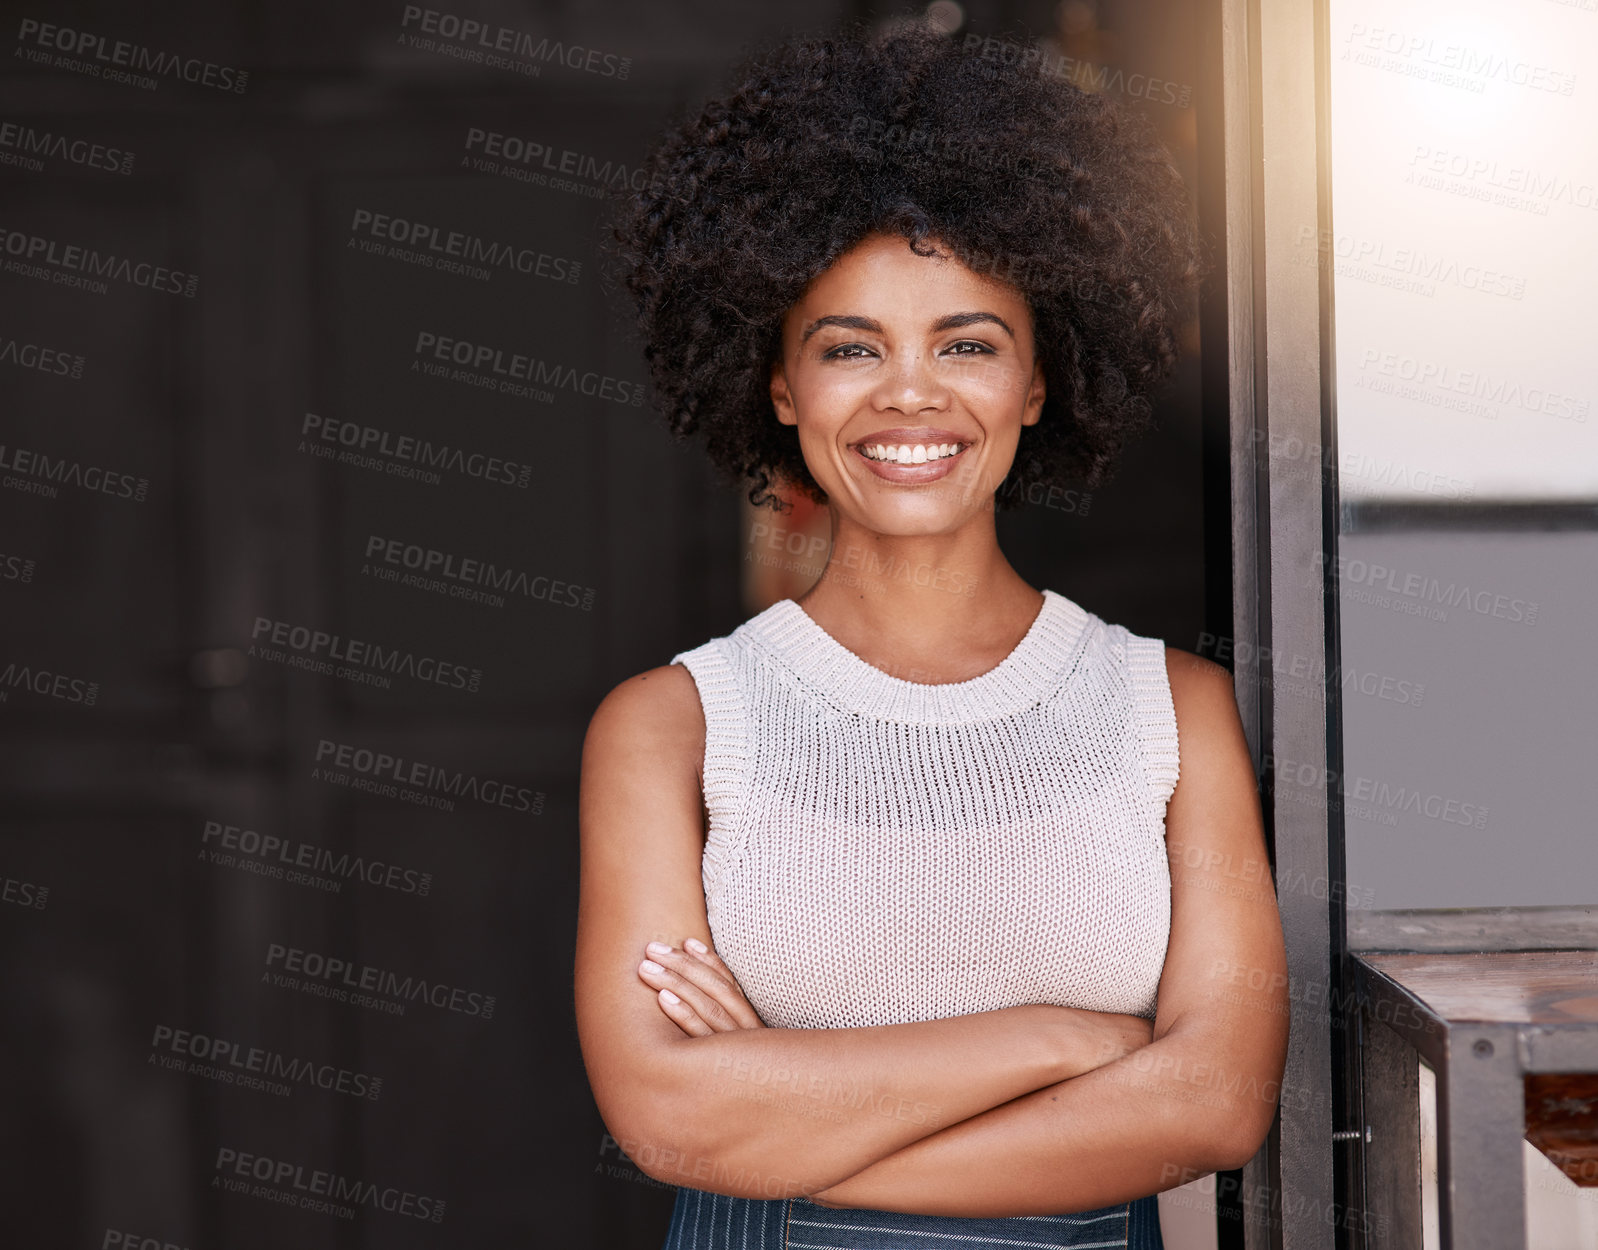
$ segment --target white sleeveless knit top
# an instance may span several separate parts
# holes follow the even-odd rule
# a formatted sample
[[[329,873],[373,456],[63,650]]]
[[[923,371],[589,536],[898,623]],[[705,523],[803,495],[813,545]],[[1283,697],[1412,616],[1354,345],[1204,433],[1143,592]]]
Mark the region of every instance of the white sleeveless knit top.
[[[1179,774],[1178,742],[1162,642],[1108,624],[1060,594],[1045,589],[1043,607],[1024,638],[996,669],[964,682],[929,686],[892,677],[847,650],[791,599],[780,600],[731,632],[676,655],[695,679],[707,725],[703,782],[709,821],[701,874],[711,936],[757,1013],[772,1027],[846,1027],[915,1022],[1038,1002],[1152,1017],[1170,929],[1170,877],[1164,837],[1165,808]]]

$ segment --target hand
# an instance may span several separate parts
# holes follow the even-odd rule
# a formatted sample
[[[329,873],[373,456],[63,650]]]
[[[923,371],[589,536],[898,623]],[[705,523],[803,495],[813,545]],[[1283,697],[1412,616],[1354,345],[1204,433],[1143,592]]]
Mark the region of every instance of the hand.
[[[1129,1014],[1092,1012],[1088,1014],[1094,1017],[1095,1047],[1088,1070],[1110,1063],[1150,1044],[1153,1039],[1153,1022],[1147,1018]]]
[[[1053,1043],[1057,1079],[1064,1080],[1074,1078],[1118,1060],[1150,1044],[1153,1039],[1153,1023],[1146,1018],[1135,1015],[1053,1005],[1034,1008],[1043,1011],[1042,1026]]]
[[[647,957],[639,966],[639,977],[657,993],[657,1001],[663,1012],[689,1036],[700,1037],[737,1029],[766,1027],[749,1003],[736,980],[721,958],[697,939],[688,938],[680,950],[655,941],[646,947]]]

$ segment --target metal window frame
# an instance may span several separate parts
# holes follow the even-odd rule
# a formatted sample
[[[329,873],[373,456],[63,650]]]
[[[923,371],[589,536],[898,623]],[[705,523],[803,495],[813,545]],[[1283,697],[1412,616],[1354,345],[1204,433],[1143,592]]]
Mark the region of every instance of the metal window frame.
[[[1337,782],[1341,771],[1340,687],[1329,679],[1322,702],[1283,692],[1260,657],[1285,654],[1335,675],[1339,657],[1334,571],[1338,530],[1331,273],[1320,247],[1305,248],[1302,231],[1311,226],[1315,243],[1331,236],[1328,0],[1208,0],[1203,55],[1220,117],[1210,123],[1211,173],[1220,195],[1208,198],[1208,231],[1217,255],[1225,255],[1203,328],[1225,341],[1224,418],[1229,454],[1235,694],[1259,775],[1295,1002],[1283,1090],[1294,1092],[1260,1152],[1243,1170],[1242,1244],[1249,1250],[1327,1250],[1349,1242],[1337,1214],[1362,1208],[1347,1197],[1354,1168],[1343,1167],[1334,1126],[1350,1121],[1339,1013],[1299,1010],[1303,1004],[1350,1004],[1344,979],[1343,832]],[[1324,890],[1283,888],[1305,880],[1325,883]]]

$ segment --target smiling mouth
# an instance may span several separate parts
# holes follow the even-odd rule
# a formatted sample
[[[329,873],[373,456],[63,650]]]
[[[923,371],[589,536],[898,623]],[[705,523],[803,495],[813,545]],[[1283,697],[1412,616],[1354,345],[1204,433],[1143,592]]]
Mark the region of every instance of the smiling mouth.
[[[854,450],[868,460],[890,464],[921,464],[951,459],[961,454],[969,447],[970,443],[866,443],[854,445]]]

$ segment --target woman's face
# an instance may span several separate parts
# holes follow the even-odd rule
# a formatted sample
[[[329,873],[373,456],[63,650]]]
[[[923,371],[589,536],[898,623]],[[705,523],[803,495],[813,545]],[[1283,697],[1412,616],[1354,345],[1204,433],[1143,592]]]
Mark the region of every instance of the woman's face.
[[[913,535],[955,532],[976,513],[992,510],[992,495],[1011,467],[1022,426],[1038,421],[1044,399],[1042,371],[1036,366],[1030,309],[1016,289],[971,271],[940,245],[938,256],[918,256],[902,236],[875,234],[864,239],[814,280],[783,321],[781,357],[772,370],[770,393],[779,421],[796,426],[805,463],[833,510],[880,534]]]

